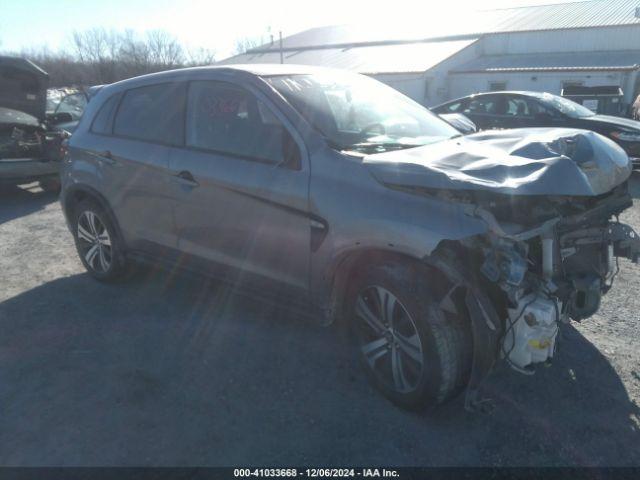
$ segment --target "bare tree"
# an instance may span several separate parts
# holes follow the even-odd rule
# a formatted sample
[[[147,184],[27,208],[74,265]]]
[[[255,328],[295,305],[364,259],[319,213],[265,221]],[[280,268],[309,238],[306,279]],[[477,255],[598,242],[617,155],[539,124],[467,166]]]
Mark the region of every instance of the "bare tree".
[[[168,32],[161,30],[153,30],[146,33],[146,44],[148,48],[148,57],[151,64],[160,65],[168,67],[179,66],[185,64],[185,59],[184,50],[175,37],[171,36]]]
[[[118,31],[101,28],[94,28],[89,30],[72,32],[69,51],[60,50],[53,52],[46,46],[24,50],[15,54],[29,58],[49,73],[51,86],[89,85],[109,83],[134,76],[164,70],[199,65],[208,65],[215,62],[215,55],[213,51],[205,48],[188,49],[182,46],[178,40],[166,31],[160,30],[152,30],[141,35],[131,30]]]
[[[119,49],[119,39],[117,34],[113,31],[108,31],[103,28],[94,28],[81,32],[75,31],[72,35],[73,43],[77,57],[81,62],[92,63],[99,63],[114,57]]]
[[[33,47],[16,52],[5,52],[13,55],[28,58],[48,73],[50,78],[50,85],[54,87],[59,86],[66,86],[81,85],[89,83],[94,74],[88,66],[79,62],[74,55],[62,50],[53,51],[47,46],[41,46],[39,47]]]
[[[117,59],[120,70],[120,77],[129,77],[151,72],[152,70],[152,62],[150,58],[150,48],[147,43],[139,39],[133,30],[126,30],[120,34],[120,48],[117,55]]]
[[[235,46],[233,52],[235,54],[240,54],[244,53],[265,43],[262,36],[258,37],[243,37],[235,40]]]
[[[192,49],[186,49],[185,53],[186,59],[186,64],[190,66],[211,65],[215,63],[215,51],[202,47]]]
[[[101,79],[103,83],[110,83],[118,79],[118,62],[122,47],[124,35],[113,30],[107,30],[103,28],[95,28],[86,31],[73,33],[72,38],[76,56],[80,63],[87,65],[89,69],[93,71],[92,77]]]

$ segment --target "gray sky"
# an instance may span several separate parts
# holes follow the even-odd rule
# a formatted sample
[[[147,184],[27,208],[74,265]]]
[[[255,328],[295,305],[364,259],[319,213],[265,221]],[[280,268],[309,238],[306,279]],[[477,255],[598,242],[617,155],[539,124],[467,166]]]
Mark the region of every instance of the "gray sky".
[[[424,19],[436,14],[448,13],[455,19],[456,12],[564,2],[544,0],[487,0],[482,2],[463,0],[428,2],[424,0],[396,0],[377,4],[370,1],[338,0],[259,0],[230,1],[178,0],[0,0],[0,49],[7,51],[46,45],[52,49],[69,48],[72,31],[99,27],[134,30],[140,32],[151,29],[165,29],[190,48],[203,47],[216,50],[218,60],[230,55],[237,38],[263,36],[266,40],[268,26],[276,37],[279,30],[286,36],[312,27],[335,24],[347,24],[397,26],[412,24],[414,29]]]

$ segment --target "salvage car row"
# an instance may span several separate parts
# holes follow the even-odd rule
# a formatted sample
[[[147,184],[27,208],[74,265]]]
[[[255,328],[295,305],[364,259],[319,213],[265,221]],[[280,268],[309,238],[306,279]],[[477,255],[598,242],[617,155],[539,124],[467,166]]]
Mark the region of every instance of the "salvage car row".
[[[97,92],[100,87],[92,87],[85,91],[77,89],[48,89],[49,83],[48,74],[27,59],[13,57],[0,57],[0,183],[24,183],[37,180],[45,190],[58,190],[60,185],[59,180],[60,161],[63,153],[62,146],[63,141],[70,136],[81,118],[89,98]]]
[[[468,409],[482,405],[478,389],[496,361],[502,359],[519,372],[530,373],[554,356],[558,331],[566,321],[586,319],[598,310],[601,297],[613,286],[620,256],[638,262],[640,242],[636,233],[616,217],[633,203],[627,187],[632,167],[627,154],[615,141],[588,130],[557,128],[490,130],[465,136],[425,108],[373,79],[336,70],[290,65],[251,65],[184,69],[130,79],[100,88],[88,104],[66,148],[61,165],[61,204],[79,256],[88,273],[100,281],[115,281],[141,261],[193,270],[253,291],[285,293],[288,304],[309,303],[321,311],[325,323],[341,322],[351,330],[365,372],[380,391],[399,406],[415,409],[445,401],[465,389]],[[449,123],[469,124],[463,117],[448,117]],[[466,108],[448,114],[466,114]]]

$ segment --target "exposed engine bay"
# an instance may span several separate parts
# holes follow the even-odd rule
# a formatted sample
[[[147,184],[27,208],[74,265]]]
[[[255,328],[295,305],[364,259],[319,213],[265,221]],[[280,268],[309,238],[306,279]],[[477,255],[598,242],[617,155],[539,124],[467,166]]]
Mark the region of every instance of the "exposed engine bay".
[[[617,216],[632,204],[626,182],[606,194],[594,197],[510,197],[498,198],[494,195],[489,199],[477,194],[469,194],[476,199],[472,214],[486,221],[490,229],[489,233],[466,241],[466,247],[477,253],[479,271],[488,284],[489,293],[505,322],[500,347],[500,355],[514,368],[524,373],[531,373],[533,364],[549,361],[553,357],[560,323],[588,318],[598,310],[602,296],[611,288],[619,268],[618,257],[625,257],[638,264],[640,253],[640,239],[631,228],[617,220]]]
[[[19,159],[24,158],[41,159],[60,160],[60,145],[65,136],[63,132],[48,132],[45,128],[21,125],[22,126],[3,126],[0,130],[0,159]]]

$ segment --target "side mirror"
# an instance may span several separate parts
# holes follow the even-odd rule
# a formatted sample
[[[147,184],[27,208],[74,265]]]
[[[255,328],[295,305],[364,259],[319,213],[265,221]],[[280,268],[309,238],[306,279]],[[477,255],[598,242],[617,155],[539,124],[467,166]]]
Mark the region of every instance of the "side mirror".
[[[59,112],[61,113],[56,113],[51,115],[47,118],[49,122],[50,123],[54,125],[71,122],[74,120],[72,115],[70,113],[66,112]]]

